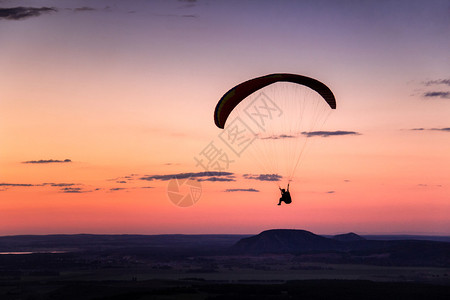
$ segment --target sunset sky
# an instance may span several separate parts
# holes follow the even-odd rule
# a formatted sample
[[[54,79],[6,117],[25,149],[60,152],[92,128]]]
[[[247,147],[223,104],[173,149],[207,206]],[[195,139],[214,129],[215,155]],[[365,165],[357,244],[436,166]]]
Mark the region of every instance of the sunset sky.
[[[334,234],[352,231],[360,234],[397,233],[450,235],[450,1],[215,1],[211,0],[109,1],[12,1],[0,1],[0,235],[68,233],[128,233],[151,234],[180,233],[254,233],[273,228],[305,229],[319,234]],[[291,187],[293,204],[277,206],[279,195],[277,184],[287,184],[282,180],[273,184],[249,155],[235,157],[223,174],[205,175],[195,159],[212,142],[220,145],[221,130],[214,125],[214,108],[223,94],[236,84],[254,77],[280,72],[300,74],[318,79],[331,88],[337,100],[337,109],[331,113],[321,131],[332,133],[327,136],[313,136]],[[168,197],[169,178],[188,172],[202,187],[201,197],[193,206],[177,207]],[[355,134],[331,134],[344,130]],[[181,194],[190,191],[183,186]]]

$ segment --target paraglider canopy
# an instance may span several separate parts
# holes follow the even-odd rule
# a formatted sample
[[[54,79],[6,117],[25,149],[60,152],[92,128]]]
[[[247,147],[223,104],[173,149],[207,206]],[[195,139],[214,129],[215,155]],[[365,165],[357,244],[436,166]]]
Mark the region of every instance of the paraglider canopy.
[[[223,130],[219,136],[222,141],[237,157],[244,155],[249,158],[250,168],[255,164],[259,164],[259,170],[248,172],[260,172],[263,176],[258,180],[265,181],[270,181],[276,185],[280,180],[292,181],[296,175],[296,170],[303,158],[307,143],[313,132],[321,129],[329,115],[336,107],[336,100],[331,90],[323,83],[315,79],[301,75],[284,73],[276,73],[248,80],[235,86],[222,96],[216,106],[214,114],[215,125]]]
[[[246,81],[234,87],[224,94],[216,106],[214,116],[216,126],[222,129],[224,128],[227,118],[236,106],[244,99],[251,94],[267,86],[277,82],[289,82],[303,85],[310,88],[320,94],[332,109],[336,109],[336,100],[331,90],[323,83],[315,79],[301,75],[284,73],[274,73],[276,74],[271,74]]]

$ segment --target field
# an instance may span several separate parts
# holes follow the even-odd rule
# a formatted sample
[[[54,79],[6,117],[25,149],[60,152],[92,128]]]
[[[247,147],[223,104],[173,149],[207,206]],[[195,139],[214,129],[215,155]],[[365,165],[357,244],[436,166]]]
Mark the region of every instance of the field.
[[[296,261],[296,256],[283,255],[279,256],[249,257],[245,256],[233,257],[193,257],[156,261],[136,261],[125,257],[121,260],[107,256],[104,261],[94,264],[90,260],[74,265],[71,257],[71,264],[55,266],[49,263],[47,269],[37,269],[30,267],[8,272],[3,271],[0,277],[0,299],[179,299],[205,299],[213,297],[225,297],[233,294],[252,299],[262,290],[269,290],[260,299],[281,298],[306,293],[325,296],[332,289],[337,296],[349,299],[359,299],[364,295],[377,295],[387,299],[395,299],[400,295],[411,297],[425,293],[435,299],[450,295],[450,269],[431,267],[411,267],[310,263],[303,263]],[[32,254],[30,255],[15,255],[27,260],[42,260],[43,256],[49,256],[59,262],[67,261],[69,254]],[[387,290],[391,291],[389,295],[384,294]],[[419,291],[411,295],[410,291]],[[362,291],[361,286],[366,286]]]
[[[368,260],[377,263],[344,263],[343,258],[355,260],[355,255],[367,252],[355,252],[351,257],[339,252],[312,252],[301,254],[267,254],[251,255],[235,254],[225,251],[243,237],[237,236],[81,236],[29,236],[0,238],[0,250],[4,253],[16,252],[16,254],[0,254],[0,299],[4,300],[85,299],[287,299],[297,298],[310,299],[447,299],[450,295],[450,268],[446,265],[414,265],[415,261],[408,260],[409,265],[388,264],[388,262],[404,262],[404,260],[385,260],[381,253],[381,260]],[[433,257],[432,264],[437,260]]]

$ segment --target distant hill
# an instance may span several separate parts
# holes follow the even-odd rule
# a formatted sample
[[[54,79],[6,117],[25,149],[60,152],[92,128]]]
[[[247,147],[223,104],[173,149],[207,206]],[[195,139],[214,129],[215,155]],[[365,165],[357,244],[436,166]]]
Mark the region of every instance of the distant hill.
[[[345,242],[352,241],[357,241],[366,240],[366,239],[352,232],[349,232],[351,233],[337,235],[333,236],[333,239],[336,240]]]
[[[242,239],[232,247],[231,251],[235,253],[247,253],[251,254],[274,253],[293,253],[322,250],[336,250],[341,248],[339,242],[334,240],[323,237],[304,230],[273,229],[262,232],[258,235]]]

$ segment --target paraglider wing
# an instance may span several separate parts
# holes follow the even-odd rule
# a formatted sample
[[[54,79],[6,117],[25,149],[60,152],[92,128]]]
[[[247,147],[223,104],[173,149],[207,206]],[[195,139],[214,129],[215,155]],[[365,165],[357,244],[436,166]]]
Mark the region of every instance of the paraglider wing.
[[[224,94],[218,103],[215,109],[214,118],[216,126],[222,129],[224,128],[227,118],[236,106],[245,98],[256,91],[276,82],[288,82],[300,84],[308,87],[320,94],[332,109],[336,109],[336,100],[331,90],[323,83],[315,79],[301,75],[282,73],[272,74],[252,79],[242,83],[234,87]]]

